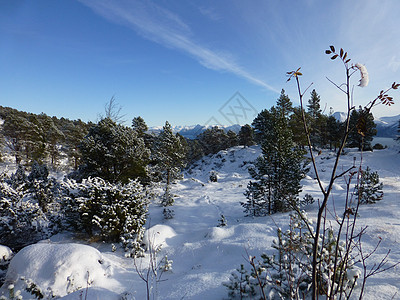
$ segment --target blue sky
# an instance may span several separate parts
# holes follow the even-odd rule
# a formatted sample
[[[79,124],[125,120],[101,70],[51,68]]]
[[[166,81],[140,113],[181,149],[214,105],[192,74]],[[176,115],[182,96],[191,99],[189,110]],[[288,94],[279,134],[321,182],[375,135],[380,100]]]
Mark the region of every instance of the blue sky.
[[[344,80],[344,69],[339,61],[332,62],[324,52],[331,44],[345,49],[354,63],[366,64],[371,82],[366,88],[354,87],[355,105],[365,104],[394,81],[400,82],[400,41],[398,37],[400,0],[329,1],[309,0],[251,0],[247,1],[229,0],[181,1],[91,0],[69,1],[38,0],[34,1],[0,0],[0,105],[36,113],[43,112],[51,116],[96,121],[108,100],[114,96],[125,116],[128,125],[134,116],[142,116],[150,126],[162,125],[167,120],[173,125],[184,125],[238,122],[242,124],[251,122],[256,112],[274,105],[282,88],[286,90],[294,104],[299,105],[294,82],[286,82],[285,72],[301,68],[303,89],[311,84],[321,96],[321,104],[327,114],[331,106],[334,111],[345,111],[345,100],[341,92],[328,82],[327,77],[339,84]],[[389,107],[378,107],[373,111],[376,116],[388,116],[400,114],[400,91],[395,94],[396,105]],[[356,74],[352,83],[357,84]]]

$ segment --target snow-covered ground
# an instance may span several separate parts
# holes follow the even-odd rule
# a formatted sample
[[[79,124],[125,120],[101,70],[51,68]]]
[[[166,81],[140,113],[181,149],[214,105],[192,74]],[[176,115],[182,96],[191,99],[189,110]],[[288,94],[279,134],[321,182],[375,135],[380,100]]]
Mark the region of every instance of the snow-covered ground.
[[[247,200],[243,194],[250,179],[247,169],[260,153],[258,146],[248,148],[236,147],[205,158],[186,172],[185,178],[173,185],[172,192],[176,195],[173,219],[163,220],[162,207],[151,204],[147,227],[153,227],[146,236],[147,244],[162,245],[157,257],[163,266],[166,258],[172,261],[172,269],[163,273],[160,282],[153,282],[151,293],[158,299],[227,299],[227,289],[221,283],[227,282],[230,274],[242,264],[246,264],[245,258],[249,254],[259,257],[260,253],[272,253],[271,244],[278,226],[284,228],[288,225],[288,212],[257,218],[245,217],[241,203]],[[13,259],[9,267],[6,283],[1,290],[6,293],[8,285],[13,284],[16,291],[23,286],[20,276],[33,281],[44,293],[53,293],[66,299],[120,299],[122,294],[127,299],[146,299],[146,284],[138,275],[137,270],[146,276],[145,268],[149,263],[149,255],[136,260],[136,269],[133,258],[125,258],[122,249],[118,248],[113,253],[111,244],[85,243],[67,235],[57,235],[49,240],[24,248]],[[369,262],[370,266],[380,260],[390,248],[389,265],[400,261],[400,157],[398,146],[391,146],[387,149],[363,153],[362,158],[359,152],[347,149],[339,165],[339,173],[360,162],[378,172],[384,185],[384,199],[376,204],[361,206],[358,226],[369,226],[363,240],[365,250],[372,250],[381,239],[381,246]],[[400,299],[400,265],[368,280],[366,299]],[[334,158],[332,153],[325,151],[316,158],[323,181],[327,182]],[[334,187],[329,208],[333,212],[332,202],[340,210],[345,195],[344,178],[340,178]],[[312,171],[302,182],[304,186],[300,197],[307,193],[318,199],[320,195]],[[310,217],[315,218],[317,207],[316,203],[305,207]],[[219,182],[209,182],[209,175],[212,170],[217,172]],[[227,226],[218,227],[222,215],[226,218]],[[21,291],[25,299],[29,299],[28,293]]]

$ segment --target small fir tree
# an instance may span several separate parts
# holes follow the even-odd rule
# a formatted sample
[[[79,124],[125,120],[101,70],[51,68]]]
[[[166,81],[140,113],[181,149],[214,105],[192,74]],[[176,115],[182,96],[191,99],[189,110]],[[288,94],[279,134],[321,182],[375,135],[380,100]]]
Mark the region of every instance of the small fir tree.
[[[187,150],[181,137],[173,134],[171,126],[167,120],[161,132],[154,143],[153,150],[154,151],[153,158],[156,163],[156,167],[165,183],[165,191],[162,200],[162,205],[167,206],[173,204],[173,197],[170,191],[170,184],[181,176],[181,171],[185,164]]]
[[[382,200],[383,196],[383,185],[380,181],[378,172],[372,172],[368,166],[366,169],[361,171],[361,175],[360,177],[359,184],[356,185],[355,190],[355,194],[359,200],[361,204],[371,204],[376,202]]]

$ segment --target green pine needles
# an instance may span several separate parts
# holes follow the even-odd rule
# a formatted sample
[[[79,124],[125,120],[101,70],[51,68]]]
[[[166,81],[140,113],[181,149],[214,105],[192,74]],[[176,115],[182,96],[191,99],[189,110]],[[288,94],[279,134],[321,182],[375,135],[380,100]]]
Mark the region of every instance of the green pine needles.
[[[355,190],[355,194],[358,198],[361,204],[372,204],[383,199],[383,185],[380,181],[378,172],[372,172],[368,166],[366,169],[361,171],[361,175],[360,177],[359,184],[356,185]]]
[[[264,112],[258,117],[259,123],[263,122],[258,126],[263,128],[263,132],[261,143],[262,155],[255,162],[253,167],[249,169],[249,173],[254,180],[249,183],[245,195],[248,201],[240,204],[245,208],[245,213],[250,216],[261,216],[278,212],[287,211],[298,205],[298,195],[301,190],[300,180],[304,178],[307,171],[304,156],[305,152],[294,144],[292,131],[289,127],[289,116],[292,109],[292,104],[290,100],[282,89],[281,95],[278,99],[276,107],[272,107],[268,113]]]

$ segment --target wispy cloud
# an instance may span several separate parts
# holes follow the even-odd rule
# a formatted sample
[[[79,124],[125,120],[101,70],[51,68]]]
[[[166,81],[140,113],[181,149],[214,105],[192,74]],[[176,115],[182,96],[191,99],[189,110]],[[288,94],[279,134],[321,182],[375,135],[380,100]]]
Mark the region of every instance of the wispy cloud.
[[[219,52],[208,48],[195,41],[193,34],[190,28],[179,16],[168,10],[150,1],[142,1],[122,0],[118,1],[112,0],[79,0],[84,4],[89,7],[96,13],[114,23],[122,24],[134,30],[147,39],[160,44],[164,46],[182,51],[196,59],[202,65],[210,69],[229,72],[267,89],[271,91],[279,93],[277,89],[264,81],[251,74],[242,67],[233,59],[231,55],[224,52]]]

